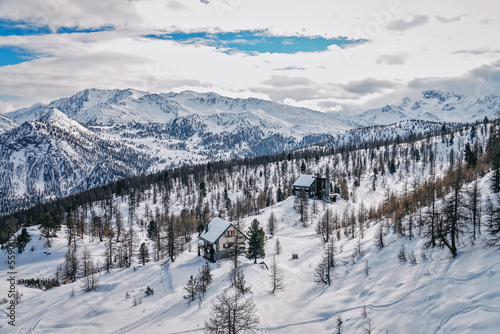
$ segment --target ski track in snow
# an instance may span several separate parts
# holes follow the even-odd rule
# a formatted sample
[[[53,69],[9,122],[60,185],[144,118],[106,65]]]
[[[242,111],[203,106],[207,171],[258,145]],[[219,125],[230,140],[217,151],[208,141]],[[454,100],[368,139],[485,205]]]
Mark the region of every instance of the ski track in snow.
[[[126,333],[150,323],[156,320],[165,314],[174,307],[177,303],[182,300],[179,298],[173,298],[167,305],[150,313],[144,317],[110,333],[111,334],[119,334]]]
[[[468,273],[466,278],[455,278],[447,277],[437,278],[405,294],[401,297],[394,301],[389,303],[379,305],[367,304],[366,307],[371,310],[384,309],[395,306],[411,295],[439,281],[448,281],[449,284],[458,284],[470,282],[483,276],[494,267],[500,264],[500,261],[483,270],[475,273],[471,272]],[[286,324],[277,326],[258,328],[257,331],[264,332],[268,332],[280,330],[292,327],[316,323],[325,322],[338,315],[347,312],[360,309],[364,306],[356,306],[349,308],[339,310],[321,318]],[[453,318],[468,313],[477,309],[482,309],[483,311],[490,312],[500,313],[500,307],[492,307],[481,305],[476,305],[451,314],[444,318],[434,332],[434,334],[437,334],[446,323]],[[170,333],[173,334],[180,334],[201,331],[205,329],[203,328],[189,330]]]
[[[493,307],[481,305],[476,305],[478,306],[474,306],[466,308],[458,312],[452,313],[441,320],[439,325],[433,333],[435,334],[439,333],[439,332],[443,326],[447,324],[451,319],[468,313],[475,310],[480,309],[486,312],[495,313],[500,313],[500,307]]]

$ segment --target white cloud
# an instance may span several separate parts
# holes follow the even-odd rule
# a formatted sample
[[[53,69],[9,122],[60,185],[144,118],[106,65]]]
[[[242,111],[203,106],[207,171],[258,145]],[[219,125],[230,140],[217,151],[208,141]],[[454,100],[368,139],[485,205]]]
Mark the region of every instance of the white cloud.
[[[397,101],[403,96],[415,94],[420,89],[442,88],[472,93],[497,91],[495,82],[500,41],[492,37],[491,32],[500,28],[494,5],[488,0],[478,0],[471,4],[464,2],[458,7],[454,0],[409,2],[394,0],[361,0],[355,3],[345,2],[335,3],[322,0],[300,1],[272,0],[216,0],[208,1],[152,0],[134,1],[112,0],[91,0],[83,2],[74,0],[5,0],[0,2],[0,18],[16,20],[35,20],[40,24],[48,24],[54,30],[61,26],[90,28],[113,26],[115,30],[88,34],[82,33],[0,37],[0,46],[13,45],[47,57],[13,66],[0,67],[0,93],[18,97],[8,102],[0,96],[0,112],[6,112],[6,103],[17,108],[73,94],[79,90],[91,87],[104,88],[135,88],[155,92],[186,89],[215,92],[236,97],[256,96],[324,110],[375,107]],[[203,43],[184,45],[170,41],[146,39],[142,36],[170,32],[258,30],[268,29],[265,34],[359,38],[362,33],[370,42],[343,50],[336,46],[329,47],[327,51],[314,53],[278,54],[263,53],[254,56],[235,52],[227,54]]]

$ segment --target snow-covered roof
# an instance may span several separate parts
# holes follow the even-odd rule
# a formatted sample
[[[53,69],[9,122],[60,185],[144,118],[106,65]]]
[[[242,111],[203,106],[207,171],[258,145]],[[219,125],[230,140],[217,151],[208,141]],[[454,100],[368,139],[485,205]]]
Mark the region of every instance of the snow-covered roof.
[[[227,221],[217,217],[212,219],[208,226],[208,231],[204,231],[200,238],[205,240],[211,243],[215,243],[215,242],[228,228],[231,224],[231,223]]]
[[[308,187],[315,181],[315,177],[311,175],[301,175],[295,182],[293,185],[293,186],[304,187]]]

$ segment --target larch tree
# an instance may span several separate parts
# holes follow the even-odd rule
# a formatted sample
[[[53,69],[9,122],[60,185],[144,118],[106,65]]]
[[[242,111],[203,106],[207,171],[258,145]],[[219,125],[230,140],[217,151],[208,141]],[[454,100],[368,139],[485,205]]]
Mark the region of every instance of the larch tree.
[[[274,235],[275,233],[277,222],[277,220],[274,214],[275,213],[271,211],[271,213],[268,220],[268,225],[267,225],[269,232],[270,235]]]
[[[272,261],[270,265],[271,290],[273,294],[278,291],[284,290],[285,286],[284,281],[284,274],[283,270],[279,267],[278,260],[277,262],[276,257],[274,254]]]
[[[260,322],[258,317],[256,315],[256,308],[252,298],[248,298],[237,292],[233,294],[229,294],[225,292],[220,293],[212,303],[209,319],[205,321],[205,333],[214,334],[232,334],[253,332]]]

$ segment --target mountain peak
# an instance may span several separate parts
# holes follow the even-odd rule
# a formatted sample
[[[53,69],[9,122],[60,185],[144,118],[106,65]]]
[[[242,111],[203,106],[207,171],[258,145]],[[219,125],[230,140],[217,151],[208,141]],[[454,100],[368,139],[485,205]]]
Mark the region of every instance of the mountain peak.
[[[443,103],[452,98],[457,98],[459,101],[463,96],[457,94],[453,92],[444,91],[440,90],[427,90],[423,92],[422,92],[424,100],[425,99],[436,99],[440,101],[440,103]]]

